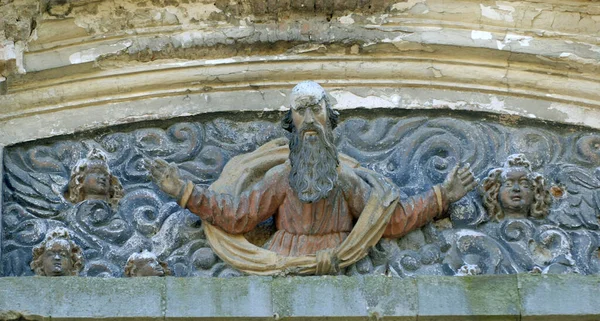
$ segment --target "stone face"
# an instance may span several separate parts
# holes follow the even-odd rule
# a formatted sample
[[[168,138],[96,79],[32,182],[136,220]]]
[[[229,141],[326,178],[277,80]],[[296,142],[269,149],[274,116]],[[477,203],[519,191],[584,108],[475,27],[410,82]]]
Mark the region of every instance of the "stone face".
[[[278,316],[283,319],[295,316],[299,317],[314,318],[331,316],[332,317],[364,318],[368,315],[366,298],[361,294],[361,283],[354,279],[343,277],[336,278],[330,277],[291,277],[287,278],[276,278],[273,282],[273,307]]]
[[[0,278],[0,317],[4,320],[74,320],[233,320],[440,320],[599,320],[600,312],[596,290],[600,279],[596,276],[564,275],[560,276],[518,275],[520,276],[420,277],[401,280],[382,276],[364,277],[346,277],[342,276],[282,278],[248,277],[218,280],[202,278],[150,278],[112,279],[68,277],[60,278],[25,277],[21,278]]]
[[[367,303],[367,312],[369,317],[372,318],[387,320],[417,320],[418,308],[418,299],[417,280],[413,278],[408,278],[400,280],[381,276],[365,276],[361,281],[361,291]]]
[[[134,281],[130,279],[113,279],[62,277],[51,278],[41,277],[33,277],[29,278],[2,278],[0,289],[0,314],[11,310],[26,316],[37,316],[59,320],[78,318],[100,319],[104,318],[115,317],[126,319],[142,317],[149,320],[162,319],[164,306],[163,297],[165,284],[163,278],[139,278]]]
[[[598,320],[598,308],[600,305],[600,297],[598,294],[598,289],[600,285],[600,276],[592,276],[585,278],[579,278],[568,275],[518,275],[518,281],[522,310],[521,314],[522,316],[521,320],[546,320],[550,321],[559,320],[563,320],[571,318],[578,320]]]
[[[487,320],[520,320],[520,314],[519,297],[516,276],[504,276],[500,277],[484,276],[466,276],[462,277],[445,278],[437,277],[421,277],[417,279],[418,294],[419,320],[437,320],[443,318],[443,320],[479,320],[483,318]]]
[[[413,279],[401,280],[391,279],[383,276],[355,277],[325,277],[303,277],[277,278],[273,280],[273,309],[278,317],[284,319],[302,318],[311,319],[329,318],[368,319],[373,318],[385,320],[416,320],[417,310],[417,296],[416,283]]]
[[[168,277],[166,283],[166,296],[167,300],[165,312],[166,318],[176,320],[194,318],[207,318],[215,316],[223,318],[233,318],[244,317],[256,320],[273,318],[272,295],[271,291],[272,282],[271,278],[263,277],[245,277],[225,279],[203,278],[174,278]]]

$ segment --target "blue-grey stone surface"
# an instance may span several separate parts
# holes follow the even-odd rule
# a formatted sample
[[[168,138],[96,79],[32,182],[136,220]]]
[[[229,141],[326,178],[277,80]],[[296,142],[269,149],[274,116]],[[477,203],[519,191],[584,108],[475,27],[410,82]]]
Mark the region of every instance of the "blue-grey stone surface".
[[[413,195],[440,183],[457,163],[470,163],[476,178],[483,179],[490,169],[499,167],[510,154],[523,153],[532,162],[533,170],[544,175],[548,184],[565,192],[554,199],[549,215],[541,220],[527,217],[491,221],[482,205],[481,195],[475,190],[449,208],[450,219],[428,225],[397,240],[382,240],[367,257],[342,272],[348,275],[381,274],[397,277],[424,275],[510,274],[527,272],[597,274],[600,270],[598,251],[600,244],[600,134],[587,129],[532,122],[502,123],[496,116],[417,112],[395,116],[371,111],[367,113],[347,112],[335,133],[339,151],[357,159],[364,166],[391,178],[401,189],[404,195]],[[265,113],[226,118],[198,118],[179,122],[138,124],[134,128],[124,127],[8,147],[4,152],[1,254],[3,276],[32,276],[29,266],[32,256],[31,249],[42,241],[47,231],[59,225],[69,229],[75,241],[84,250],[85,264],[81,276],[121,277],[127,257],[132,253],[146,248],[168,263],[175,276],[229,277],[242,275],[215,256],[205,238],[200,219],[179,206],[151,183],[148,173],[141,165],[141,159],[159,157],[178,165],[183,176],[197,184],[208,185],[218,177],[223,167],[233,156],[248,152],[273,139],[286,135],[279,125],[280,113]],[[94,146],[107,152],[110,170],[123,184],[125,195],[115,210],[102,201],[85,201],[74,206],[63,196],[72,166]],[[273,219],[260,224],[260,230],[273,229]]]

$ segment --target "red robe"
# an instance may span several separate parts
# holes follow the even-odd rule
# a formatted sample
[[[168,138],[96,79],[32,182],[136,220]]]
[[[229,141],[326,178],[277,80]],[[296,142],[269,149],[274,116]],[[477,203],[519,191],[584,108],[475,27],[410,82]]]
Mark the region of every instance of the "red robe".
[[[273,215],[277,230],[269,243],[269,249],[285,256],[298,256],[315,253],[320,250],[337,247],[348,235],[368,200],[372,188],[348,166],[340,165],[338,182],[327,197],[314,203],[302,203],[289,185],[289,162],[274,167],[266,173],[263,179],[247,191],[238,196],[219,194],[197,186],[194,189],[186,205],[188,209],[204,220],[232,234],[243,234],[253,229],[261,222]],[[447,207],[446,198],[432,190],[399,202],[384,233],[383,237],[394,238],[400,237],[424,225],[435,217],[441,215]]]

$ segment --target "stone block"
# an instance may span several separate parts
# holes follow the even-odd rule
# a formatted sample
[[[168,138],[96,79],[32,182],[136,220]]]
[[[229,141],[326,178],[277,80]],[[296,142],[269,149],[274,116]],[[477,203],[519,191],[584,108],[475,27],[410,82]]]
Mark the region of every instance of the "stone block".
[[[317,320],[326,319],[361,320],[373,319],[382,320],[416,320],[417,307],[416,282],[412,279],[397,279],[380,276],[350,277],[339,276],[317,276],[313,277],[297,277],[274,279],[273,284],[273,306],[275,315],[283,320]]]
[[[576,320],[580,321],[595,320],[600,320],[600,276],[592,275],[588,276],[572,275],[518,275],[518,279],[522,311],[522,320],[542,320],[546,321],[563,320]]]
[[[317,320],[327,317],[332,318],[343,316],[347,320],[365,319],[368,315],[366,299],[362,292],[362,283],[355,278],[340,276],[315,276],[313,277],[291,277],[274,279],[272,288],[273,294],[273,307],[275,315],[284,320],[292,319]]]
[[[162,309],[164,305],[162,301],[162,293],[165,287],[163,278],[110,279],[69,277],[21,277],[17,278],[0,278],[0,317],[7,318],[11,315],[21,315],[27,318],[61,320],[83,319],[88,320],[99,320],[108,318],[156,320],[163,319]]]
[[[237,317],[245,319],[260,320],[273,319],[273,314],[270,277],[242,277],[225,279],[221,278],[180,278],[168,277],[166,293],[167,299],[165,316],[169,320],[179,320],[205,318],[229,320]]]
[[[417,284],[416,279],[412,278],[399,279],[382,276],[365,276],[363,280],[362,292],[367,302],[367,311],[371,319],[382,320],[417,320],[418,305]]]
[[[516,276],[512,275],[501,276],[495,275],[485,276],[445,277],[437,276],[422,276],[417,278],[418,298],[418,320],[446,320],[519,320],[520,312]]]

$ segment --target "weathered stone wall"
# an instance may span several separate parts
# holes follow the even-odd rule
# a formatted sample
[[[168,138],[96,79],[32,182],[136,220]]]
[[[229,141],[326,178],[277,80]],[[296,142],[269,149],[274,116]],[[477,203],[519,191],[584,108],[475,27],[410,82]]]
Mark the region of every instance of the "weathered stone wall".
[[[560,202],[566,207],[597,201],[598,141],[589,138],[600,130],[600,6],[593,1],[513,1],[421,0],[393,1],[379,0],[225,1],[185,0],[115,1],[5,0],[0,2],[0,145],[24,148],[60,141],[54,136],[77,133],[90,140],[89,130],[102,130],[111,126],[221,112],[227,117],[239,111],[276,111],[287,107],[289,90],[299,81],[310,79],[320,82],[333,96],[335,109],[455,110],[498,114],[492,120],[521,133],[523,143],[512,146],[552,151],[548,159],[567,159],[580,167],[569,167],[574,192]],[[313,303],[268,300],[261,316],[318,317],[329,315],[366,317],[389,316],[424,319],[471,318],[538,320],[581,318],[597,319],[594,276],[515,276],[491,278],[374,279],[373,283],[391,291],[375,301],[357,278],[341,280],[355,282],[346,295],[355,295],[360,304],[342,305],[346,300],[328,310],[311,310]],[[196,301],[183,307],[170,290],[174,282],[178,292],[209,296],[223,289],[220,285],[202,292],[188,284],[218,284],[223,281],[160,279],[146,281],[71,279],[4,278],[0,290],[0,310],[11,312],[0,317],[16,319],[34,314],[33,319],[71,317],[95,318],[100,315],[138,317],[226,317],[255,315],[256,310],[238,314],[226,309],[246,307],[234,299],[240,294],[229,290],[206,300],[206,309],[187,310],[188,306],[205,307]],[[577,237],[585,273],[598,273],[596,205],[572,216],[591,227],[593,238],[585,239],[585,233],[568,232]],[[306,291],[297,292],[300,298],[314,298],[305,292],[340,289],[319,282],[336,278],[268,279],[267,293],[297,298],[288,283],[304,282]],[[128,303],[140,293],[131,291],[130,284],[149,293],[148,301],[157,305],[144,316],[138,310],[114,305],[110,311],[91,303],[119,302],[121,292]],[[74,300],[72,304],[32,299],[42,281],[65,297],[79,297],[82,292],[60,292],[87,288],[97,301]],[[550,122],[543,135],[531,135],[528,128],[516,129],[527,118]],[[567,128],[557,136],[554,123],[584,126]],[[585,142],[583,152],[593,160],[577,158],[580,140]],[[404,242],[411,247],[426,239],[420,236]],[[237,278],[229,284],[252,283],[251,279]],[[6,257],[6,240],[0,248],[0,257]],[[383,302],[383,313],[369,308]],[[416,290],[419,299],[401,296]],[[399,274],[420,274],[408,272],[398,263]],[[446,288],[450,300],[439,299]],[[499,159],[491,159],[484,165],[497,165]],[[224,309],[224,315],[209,309],[217,307]],[[408,302],[409,312],[402,310],[402,302]],[[0,219],[2,233],[15,226],[3,226]],[[366,266],[356,266],[354,272],[360,273]],[[22,216],[8,223],[21,224]],[[26,262],[16,262],[15,266],[26,267]],[[414,269],[414,260],[405,262]],[[107,282],[114,286],[105,292]],[[389,294],[398,300],[387,301]],[[33,140],[32,145],[18,145]]]
[[[378,107],[407,109],[422,108],[476,110],[576,124],[600,128],[598,81],[600,10],[596,3],[585,1],[415,1],[194,1],[46,1],[21,0],[2,3],[3,22],[0,26],[0,73],[3,77],[0,86],[0,125],[3,132],[0,143],[4,145],[117,124],[218,111],[278,109],[286,104],[285,96],[294,83],[307,79],[317,80],[338,96],[337,108]]]

